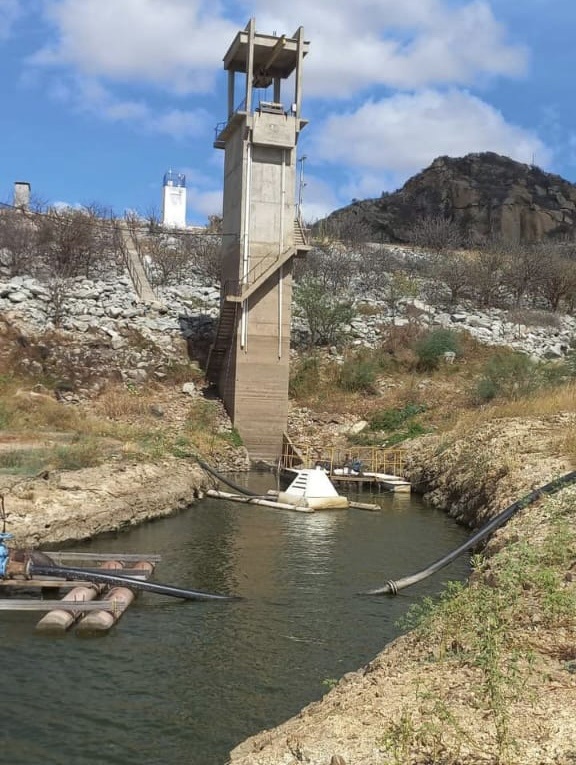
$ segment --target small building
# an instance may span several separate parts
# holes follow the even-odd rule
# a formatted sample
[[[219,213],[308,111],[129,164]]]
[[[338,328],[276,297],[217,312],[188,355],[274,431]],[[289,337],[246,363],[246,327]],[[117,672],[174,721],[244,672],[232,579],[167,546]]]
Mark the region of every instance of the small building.
[[[17,181],[14,183],[13,202],[13,207],[24,210],[29,210],[31,187],[29,182]]]
[[[163,227],[171,228],[186,228],[186,179],[184,174],[175,172],[170,170],[164,174],[163,189],[162,220]]]

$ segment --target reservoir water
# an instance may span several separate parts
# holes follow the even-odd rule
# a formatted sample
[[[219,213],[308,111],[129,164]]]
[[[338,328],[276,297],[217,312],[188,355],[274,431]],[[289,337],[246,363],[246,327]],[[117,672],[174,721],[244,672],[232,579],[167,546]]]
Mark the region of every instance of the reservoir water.
[[[189,603],[149,594],[142,595],[107,636],[82,639],[73,633],[57,638],[34,634],[38,613],[0,613],[0,656],[2,664],[0,763],[23,765],[224,765],[231,748],[249,735],[282,722],[310,702],[321,697],[333,680],[363,665],[401,631],[395,623],[422,595],[440,592],[444,580],[465,578],[468,568],[466,556],[427,581],[394,597],[358,597],[356,593],[423,567],[462,542],[468,534],[442,513],[424,507],[417,498],[382,496],[382,512],[342,511],[303,514],[213,500],[200,501],[181,514],[66,549],[158,553],[163,554],[153,579],[181,586],[241,595],[239,602]]]

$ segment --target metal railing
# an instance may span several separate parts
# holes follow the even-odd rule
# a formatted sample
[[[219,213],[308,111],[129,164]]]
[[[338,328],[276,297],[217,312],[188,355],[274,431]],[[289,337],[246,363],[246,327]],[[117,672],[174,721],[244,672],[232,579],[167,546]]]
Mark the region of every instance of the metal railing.
[[[215,127],[215,141],[218,141],[218,137],[227,126],[236,114],[246,112],[246,97],[234,108],[234,110],[227,120],[223,121],[217,123]]]
[[[225,295],[241,297],[244,291],[248,290],[252,285],[256,283],[269,271],[272,273],[275,265],[280,263],[283,257],[289,252],[297,249],[297,243],[295,243],[280,254],[276,253],[271,253],[264,256],[249,270],[244,278],[240,280],[229,280],[225,282]],[[303,227],[298,219],[294,219],[294,227],[299,229],[300,236],[305,245],[307,241]]]
[[[368,473],[376,473],[403,477],[405,452],[401,449],[389,449],[378,447],[327,447],[320,449],[309,446],[300,447],[285,437],[280,465],[284,468],[313,468],[319,466],[325,469],[329,474],[352,475],[360,475]]]

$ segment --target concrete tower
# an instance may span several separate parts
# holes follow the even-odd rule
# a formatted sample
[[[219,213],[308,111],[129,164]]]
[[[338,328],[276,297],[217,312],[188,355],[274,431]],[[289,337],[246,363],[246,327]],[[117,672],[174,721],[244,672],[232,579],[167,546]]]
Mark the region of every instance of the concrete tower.
[[[180,173],[176,173],[170,170],[164,175],[163,190],[162,221],[163,225],[170,228],[186,228],[186,184],[185,175]]]
[[[224,67],[228,74],[228,120],[218,127],[214,146],[225,151],[224,170],[222,300],[219,325],[208,363],[208,377],[217,384],[227,409],[252,458],[274,460],[280,455],[287,421],[292,279],[293,258],[308,251],[295,202],[296,180],[296,147],[300,132],[307,123],[301,116],[303,60],[308,50],[301,26],[292,37],[257,34],[253,18],[236,36],[224,58]],[[293,81],[287,103],[282,100],[281,85],[291,76]]]
[[[13,202],[13,206],[22,210],[29,210],[30,198],[31,190],[30,183],[21,181],[16,181],[14,185]]]

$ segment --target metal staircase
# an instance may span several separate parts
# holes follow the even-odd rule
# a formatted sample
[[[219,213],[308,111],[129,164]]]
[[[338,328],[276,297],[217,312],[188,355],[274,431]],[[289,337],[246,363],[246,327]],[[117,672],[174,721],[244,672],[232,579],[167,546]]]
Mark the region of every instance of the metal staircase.
[[[294,244],[281,253],[264,257],[250,270],[242,282],[228,283],[225,298],[227,302],[243,303],[273,275],[291,258],[303,255],[312,248],[306,241],[304,230],[300,221],[297,218],[294,222]]]
[[[215,339],[211,347],[208,358],[206,370],[206,377],[210,382],[217,383],[225,360],[226,354],[232,343],[236,329],[238,310],[238,303],[225,301],[222,305]]]
[[[214,383],[218,381],[227,352],[233,341],[240,306],[291,258],[305,255],[311,248],[307,241],[303,227],[300,220],[296,219],[294,223],[294,244],[278,255],[272,255],[262,258],[248,273],[242,282],[226,282],[224,290],[224,300],[222,304],[216,336],[209,353],[206,371],[207,379]]]
[[[305,230],[300,219],[296,218],[294,222],[294,246],[296,250],[296,258],[301,251],[304,254],[312,248],[308,243]]]
[[[151,286],[135,239],[127,224],[121,224],[121,237],[122,235],[121,249],[125,265],[131,278],[134,288],[140,301],[150,304],[159,301]]]

